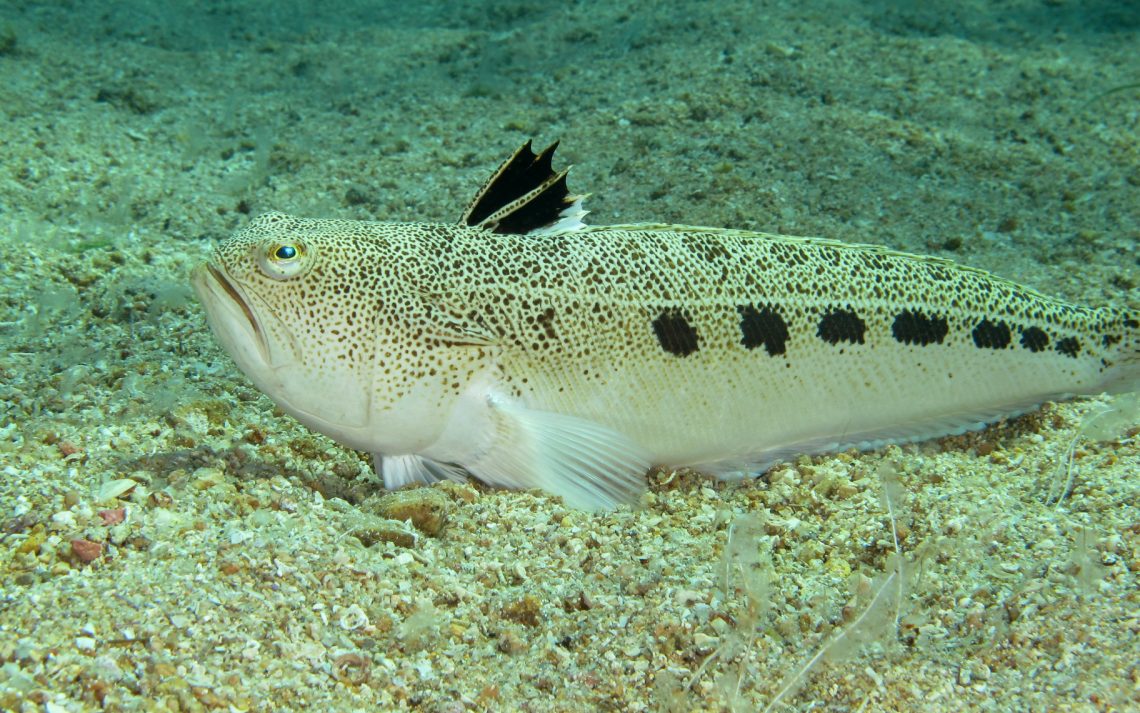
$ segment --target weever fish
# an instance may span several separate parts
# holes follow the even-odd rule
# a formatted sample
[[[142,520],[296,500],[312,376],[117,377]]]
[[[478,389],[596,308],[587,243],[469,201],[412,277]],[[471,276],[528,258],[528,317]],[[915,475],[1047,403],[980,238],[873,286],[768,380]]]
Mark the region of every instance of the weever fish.
[[[788,456],[925,439],[981,428],[988,422],[1074,395],[1132,390],[1140,377],[1140,314],[1072,305],[979,270],[876,246],[708,227],[654,224],[586,226],[581,196],[569,193],[565,170],[552,170],[554,144],[536,155],[528,141],[494,172],[456,224],[394,223],[305,219],[277,213],[262,215],[220,245],[191,278],[216,337],[252,382],[298,421],[351,448],[371,452],[388,488],[467,476],[510,488],[541,488],[582,509],[606,508],[638,498],[650,466],[691,467],[725,477],[744,471],[760,472]]]

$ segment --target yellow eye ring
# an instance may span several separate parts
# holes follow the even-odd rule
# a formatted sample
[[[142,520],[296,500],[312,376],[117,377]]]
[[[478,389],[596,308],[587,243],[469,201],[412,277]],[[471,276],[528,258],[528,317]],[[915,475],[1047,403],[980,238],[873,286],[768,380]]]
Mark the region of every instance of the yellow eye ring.
[[[305,245],[297,240],[292,242],[271,242],[264,244],[261,250],[260,262],[262,270],[267,276],[277,280],[285,280],[297,277],[306,272],[311,262]]]
[[[303,248],[299,245],[289,244],[277,244],[269,253],[269,258],[274,261],[279,262],[285,262],[300,259],[304,254]]]

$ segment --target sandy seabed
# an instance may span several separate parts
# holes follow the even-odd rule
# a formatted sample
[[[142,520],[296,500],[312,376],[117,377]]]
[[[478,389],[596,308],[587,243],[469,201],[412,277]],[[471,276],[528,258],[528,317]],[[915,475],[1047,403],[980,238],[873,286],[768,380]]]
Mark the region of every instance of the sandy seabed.
[[[524,139],[560,140],[574,190],[589,191],[592,223],[680,222],[879,243],[972,264],[1076,302],[1138,307],[1140,220],[1140,13],[1132,3],[1015,0],[1000,3],[807,2],[339,4],[336,10],[232,1],[174,13],[144,2],[0,6],[0,306],[0,709],[16,711],[152,710],[737,711],[774,710],[885,711],[1122,711],[1140,708],[1140,461],[1134,401],[1097,399],[1054,405],[974,434],[881,451],[798,459],[749,482],[728,485],[691,473],[655,473],[641,506],[598,515],[575,511],[544,495],[455,484],[385,495],[366,459],[296,425],[250,385],[214,343],[185,281],[189,269],[251,215],[273,209],[314,217],[452,222],[488,172]]]

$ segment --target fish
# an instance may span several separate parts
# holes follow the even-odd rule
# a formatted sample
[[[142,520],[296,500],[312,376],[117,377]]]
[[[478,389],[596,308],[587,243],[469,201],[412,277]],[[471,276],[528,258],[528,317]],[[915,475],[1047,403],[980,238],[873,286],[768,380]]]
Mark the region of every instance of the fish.
[[[1135,390],[1140,379],[1140,313],[1126,309],[1074,305],[978,269],[878,246],[740,230],[654,223],[587,226],[582,196],[569,192],[566,169],[553,170],[554,143],[536,154],[529,140],[500,165],[454,224],[301,218],[274,211],[260,216],[220,244],[190,278],[218,342],[253,384],[299,422],[349,448],[370,453],[386,488],[474,477],[494,487],[542,490],[577,508],[600,511],[639,500],[651,468],[691,468],[723,479],[758,474],[793,456],[918,441],[970,431],[1059,399]]]

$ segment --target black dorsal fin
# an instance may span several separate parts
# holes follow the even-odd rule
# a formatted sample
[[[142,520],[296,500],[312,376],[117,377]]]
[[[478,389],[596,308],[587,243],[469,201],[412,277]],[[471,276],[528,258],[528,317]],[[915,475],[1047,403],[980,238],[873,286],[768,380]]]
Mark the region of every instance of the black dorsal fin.
[[[532,143],[529,139],[501,165],[479,191],[460,219],[460,225],[481,227],[496,233],[523,234],[549,234],[567,232],[582,227],[581,217],[587,212],[580,205],[585,196],[571,195],[565,182],[568,168],[556,173],[552,170],[552,156],[558,145],[557,140],[537,155],[532,151]]]

